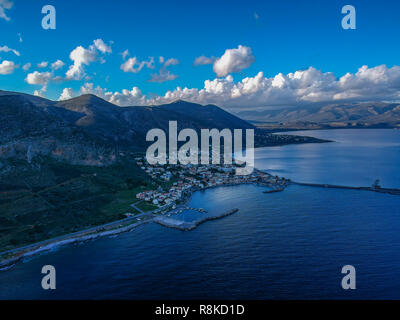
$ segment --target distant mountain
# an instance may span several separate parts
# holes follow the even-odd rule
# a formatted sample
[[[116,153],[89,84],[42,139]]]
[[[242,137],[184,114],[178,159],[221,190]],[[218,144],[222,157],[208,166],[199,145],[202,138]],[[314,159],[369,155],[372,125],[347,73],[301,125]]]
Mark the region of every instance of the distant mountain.
[[[260,111],[249,111],[239,112],[238,115],[257,124],[274,125],[278,125],[290,127],[299,126],[342,127],[400,127],[400,104],[396,103],[376,103],[370,102],[368,103],[333,104],[322,106],[313,106],[290,108],[281,108],[272,110]]]

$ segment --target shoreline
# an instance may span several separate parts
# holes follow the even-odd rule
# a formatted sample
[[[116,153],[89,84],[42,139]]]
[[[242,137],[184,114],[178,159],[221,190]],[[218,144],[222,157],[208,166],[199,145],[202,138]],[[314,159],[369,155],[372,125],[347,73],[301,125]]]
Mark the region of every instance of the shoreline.
[[[151,218],[144,220],[139,220],[139,216],[133,216],[133,217],[101,225],[88,229],[65,235],[52,239],[45,240],[41,242],[10,250],[0,253],[0,256],[9,253],[11,257],[0,259],[0,272],[8,270],[18,263],[27,258],[44,253],[63,246],[72,244],[81,243],[109,236],[118,235],[132,230],[139,226],[152,222],[168,227],[177,229],[183,231],[191,231],[206,221],[220,219],[230,215],[239,211],[239,209],[235,208],[213,217],[206,217],[190,223],[181,222],[175,219],[166,217],[169,214],[173,214],[173,212],[185,207],[192,199],[194,192],[201,191],[221,187],[248,185],[254,185],[271,189],[262,192],[267,194],[284,191],[287,186],[293,185],[322,188],[332,188],[348,190],[368,191],[386,194],[400,195],[400,189],[396,189],[364,187],[341,186],[326,184],[304,183],[287,180],[288,184],[278,188],[265,184],[257,182],[250,182],[232,183],[221,185],[210,186],[200,189],[196,188],[190,191],[189,195],[183,199],[183,202],[176,206],[175,209],[167,208],[169,210],[160,215],[155,215],[153,210],[140,216]],[[105,227],[112,227],[106,231]]]
[[[22,247],[0,252],[0,257],[9,254],[11,257],[0,258],[0,272],[9,270],[11,267],[27,258],[67,245],[89,241],[108,236],[118,235],[122,233],[128,232],[141,225],[148,223],[153,222],[156,217],[163,217],[174,212],[180,208],[184,208],[192,199],[194,192],[203,191],[220,187],[224,187],[246,185],[252,184],[262,187],[273,188],[269,185],[257,182],[241,182],[239,183],[231,183],[221,185],[209,186],[200,189],[196,188],[188,191],[190,192],[175,209],[165,208],[169,210],[160,215],[155,216],[154,211],[159,210],[158,209],[128,218],[97,226],[87,229],[64,235],[58,237],[27,245]],[[150,217],[152,218],[142,221],[138,221],[138,217]],[[112,226],[109,230],[102,230],[103,228]],[[125,223],[129,224],[122,226],[117,226]],[[226,215],[216,218],[217,219],[222,218]],[[116,228],[112,228],[115,224]],[[128,222],[133,221],[132,224]],[[209,220],[215,220],[213,219],[206,219]]]
[[[66,235],[65,239],[53,241],[47,240],[49,243],[42,246],[38,244],[36,247],[33,243],[34,248],[33,250],[25,249],[26,250],[21,249],[21,251],[17,253],[15,257],[5,259],[0,261],[0,271],[6,271],[13,267],[13,266],[27,258],[33,257],[42,253],[48,252],[66,245],[74,244],[78,243],[82,243],[104,237],[118,235],[122,233],[128,232],[134,229],[139,226],[149,223],[153,221],[152,219],[149,220],[136,222],[119,228],[108,230],[91,234],[73,237]]]

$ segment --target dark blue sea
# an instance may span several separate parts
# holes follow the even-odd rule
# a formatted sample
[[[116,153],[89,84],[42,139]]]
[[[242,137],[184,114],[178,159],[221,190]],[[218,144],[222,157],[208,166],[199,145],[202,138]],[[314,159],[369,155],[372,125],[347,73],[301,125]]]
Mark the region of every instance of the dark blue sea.
[[[245,185],[211,189],[194,194],[190,206],[206,208],[211,216],[236,207],[241,211],[223,219],[207,222],[191,232],[183,232],[153,224],[148,224],[114,238],[106,238],[83,244],[65,247],[17,265],[10,270],[0,273],[0,299],[7,299],[386,299],[400,299],[400,196],[362,191],[291,186],[281,193],[264,194],[262,186]],[[256,167],[302,182],[317,182],[359,186],[372,184],[375,179],[380,179],[383,186],[400,188],[400,130],[331,130],[300,133],[337,141],[329,144],[313,144],[257,149]],[[57,289],[50,292],[41,289],[41,267],[48,264],[54,265],[57,271]],[[344,291],[341,286],[343,265],[353,265],[356,269],[357,290]],[[194,219],[203,214],[187,211],[182,214],[182,219]]]

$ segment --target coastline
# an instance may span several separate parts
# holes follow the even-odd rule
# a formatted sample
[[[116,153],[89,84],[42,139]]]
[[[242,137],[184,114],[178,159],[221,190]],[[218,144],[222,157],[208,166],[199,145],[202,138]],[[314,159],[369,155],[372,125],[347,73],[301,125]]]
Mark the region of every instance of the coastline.
[[[396,195],[400,195],[400,189],[393,189],[365,187],[341,186],[325,184],[304,183],[285,180],[289,182],[285,186],[274,187],[265,183],[255,182],[250,182],[232,183],[205,187],[200,189],[196,188],[190,191],[181,204],[177,205],[175,209],[165,208],[169,210],[160,215],[155,215],[154,211],[149,212],[121,220],[116,221],[85,230],[80,231],[26,246],[21,248],[17,248],[0,253],[0,256],[7,256],[0,259],[0,272],[5,271],[27,258],[47,252],[66,245],[81,243],[105,237],[118,235],[122,233],[129,232],[139,226],[152,222],[168,227],[177,229],[183,231],[190,231],[194,229],[204,222],[223,218],[239,211],[237,208],[226,211],[221,214],[216,216],[203,218],[188,224],[183,222],[178,225],[177,220],[165,217],[169,214],[174,214],[174,212],[186,206],[191,200],[195,192],[221,187],[237,186],[244,185],[255,185],[271,189],[262,192],[267,194],[284,191],[288,185],[294,185],[321,188],[333,188],[338,189],[366,191]],[[139,216],[143,217],[147,220],[140,220]],[[104,227],[110,227],[107,231]],[[8,253],[11,256],[7,257]]]
[[[0,252],[0,272],[5,271],[11,268],[16,264],[27,258],[67,245],[89,241],[108,236],[112,236],[127,232],[128,232],[141,225],[148,223],[153,222],[156,217],[162,217],[175,211],[185,207],[191,200],[195,192],[221,187],[236,186],[250,184],[257,185],[261,187],[272,187],[266,184],[250,182],[242,182],[237,184],[233,183],[205,187],[200,189],[196,187],[189,191],[189,193],[175,209],[165,208],[166,209],[170,209],[161,215],[156,215],[153,213],[159,209],[142,214],[98,226],[80,231],[35,243],[22,247],[2,252]],[[214,218],[206,218],[206,220],[201,222],[202,223],[209,220],[219,219],[227,216],[225,211],[223,214]],[[148,220],[138,221],[139,217],[150,217]],[[107,230],[102,230],[106,227],[111,227]],[[234,211],[235,209],[229,210]]]
[[[22,261],[27,258],[56,249],[63,246],[72,244],[81,243],[89,241],[108,236],[112,236],[127,232],[128,232],[141,225],[151,222],[153,220],[149,220],[145,221],[141,221],[134,223],[118,228],[100,232],[87,235],[75,236],[66,235],[64,240],[47,240],[48,244],[42,245],[37,245],[33,244],[33,249],[22,249],[18,251],[14,256],[0,261],[0,272],[5,271],[13,267],[17,263]]]

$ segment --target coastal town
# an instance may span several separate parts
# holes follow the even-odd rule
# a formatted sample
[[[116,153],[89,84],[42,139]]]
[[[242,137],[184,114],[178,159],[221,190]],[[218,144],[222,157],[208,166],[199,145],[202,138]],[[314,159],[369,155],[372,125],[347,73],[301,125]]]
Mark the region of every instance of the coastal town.
[[[245,184],[255,184],[268,187],[274,192],[283,190],[288,184],[290,180],[271,175],[265,172],[255,169],[248,175],[235,175],[235,169],[240,164],[223,164],[195,165],[189,164],[185,165],[181,164],[173,165],[151,165],[143,158],[136,158],[136,164],[154,180],[158,182],[159,187],[154,190],[146,190],[137,194],[136,199],[145,201],[159,207],[160,211],[170,208],[174,209],[195,191],[221,186]]]

